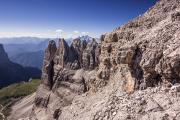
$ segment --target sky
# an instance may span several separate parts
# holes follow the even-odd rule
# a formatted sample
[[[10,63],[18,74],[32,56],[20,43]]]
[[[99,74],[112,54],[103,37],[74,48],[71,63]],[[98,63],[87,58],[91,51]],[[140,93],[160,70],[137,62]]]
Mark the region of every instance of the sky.
[[[89,35],[93,37],[98,37],[104,33],[109,32],[125,23],[143,13],[156,3],[157,0],[0,0],[0,37],[16,37],[27,36],[49,38],[61,37],[68,38],[85,35]]]

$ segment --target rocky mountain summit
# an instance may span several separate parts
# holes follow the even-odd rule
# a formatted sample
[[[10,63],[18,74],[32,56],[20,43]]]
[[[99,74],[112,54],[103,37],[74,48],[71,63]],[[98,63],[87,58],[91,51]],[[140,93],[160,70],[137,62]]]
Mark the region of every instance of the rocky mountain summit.
[[[54,41],[50,42],[48,47],[45,52],[42,80],[42,84],[40,85],[35,97],[33,96],[34,104],[31,108],[31,112],[23,110],[24,114],[20,116],[14,115],[23,111],[12,111],[11,119],[14,119],[13,114],[16,118],[28,118],[42,120],[126,120],[180,120],[180,110],[179,106],[180,102],[180,84],[179,86],[180,78],[180,0],[160,0],[157,4],[148,10],[145,14],[138,17],[124,25],[116,29],[112,32],[101,36],[101,43],[99,44],[94,40],[87,44],[87,43],[76,38],[70,46],[62,39],[60,39],[58,47]],[[22,104],[27,107],[26,100],[22,100],[20,103]]]

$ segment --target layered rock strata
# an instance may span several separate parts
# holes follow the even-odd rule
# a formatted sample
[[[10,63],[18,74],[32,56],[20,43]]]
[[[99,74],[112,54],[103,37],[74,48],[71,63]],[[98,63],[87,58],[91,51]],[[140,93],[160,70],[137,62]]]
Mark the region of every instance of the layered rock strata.
[[[145,14],[138,17],[124,25],[116,29],[112,32],[101,36],[101,43],[99,44],[94,40],[87,44],[88,42],[75,39],[69,47],[63,39],[59,40],[59,45],[57,48],[52,40],[46,51],[42,78],[43,82],[38,89],[34,107],[30,116],[31,119],[46,120],[56,119],[67,120],[85,120],[125,120],[129,119],[134,120],[141,120],[152,119],[161,120],[168,119],[179,120],[179,107],[178,109],[179,95],[180,69],[180,0],[160,0],[157,4],[148,10]]]
[[[94,75],[95,74],[91,71],[92,73],[88,73],[88,71],[92,70],[98,67],[99,61],[98,56],[100,53],[100,47],[98,43],[97,43],[95,39],[88,43],[86,41],[82,41],[79,39],[74,39],[71,45],[69,47],[68,45],[64,39],[60,39],[58,44],[60,45],[56,47],[56,43],[54,41],[50,41],[48,47],[45,51],[44,65],[43,70],[42,79],[42,83],[39,88],[37,92],[37,95],[35,99],[35,105],[31,116],[39,118],[40,117],[35,115],[35,114],[39,109],[43,115],[47,108],[48,112],[46,118],[50,119],[54,119],[58,118],[61,111],[61,108],[70,104],[75,96],[78,95],[85,93],[89,88],[89,86],[87,86],[87,83],[92,74]]]

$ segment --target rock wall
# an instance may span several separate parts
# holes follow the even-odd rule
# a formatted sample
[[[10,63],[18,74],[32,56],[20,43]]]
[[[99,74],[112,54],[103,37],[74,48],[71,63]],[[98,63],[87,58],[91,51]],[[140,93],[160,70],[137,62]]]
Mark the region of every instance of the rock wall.
[[[56,42],[51,41],[45,53],[45,57],[42,78],[43,82],[40,86],[35,100],[35,105],[33,109],[31,117],[38,119],[72,119],[70,118],[101,120],[105,113],[109,114],[109,119],[118,118],[116,115],[119,109],[113,108],[115,110],[110,113],[105,110],[110,106],[115,105],[114,98],[110,96],[114,94],[120,100],[119,94],[123,94],[132,93],[136,90],[142,90],[151,87],[170,87],[180,82],[180,0],[161,0],[154,6],[148,10],[145,14],[138,17],[124,25],[116,29],[112,32],[101,36],[101,44],[98,44],[94,39],[89,43],[76,38],[69,47],[64,39],[60,39],[58,48],[55,43]],[[140,119],[135,111],[132,119]],[[90,117],[84,116],[83,112],[87,114],[91,113]],[[94,107],[96,106],[100,106],[101,102],[104,107]],[[85,100],[89,101],[87,103],[83,102]],[[127,116],[127,119],[131,119],[130,117]],[[124,100],[120,101],[124,104]],[[76,110],[72,108],[76,106]],[[151,102],[151,99],[146,98]],[[129,108],[125,113],[128,113]],[[79,112],[77,114],[72,112]],[[150,110],[146,110],[147,113]]]
[[[59,117],[60,112],[61,108],[70,104],[75,96],[78,95],[85,93],[89,88],[87,84],[88,81],[91,76],[94,76],[95,73],[93,73],[92,70],[98,67],[99,61],[98,56],[100,53],[100,46],[96,41],[95,39],[88,43],[86,41],[82,41],[79,39],[74,39],[71,45],[69,47],[68,45],[64,39],[60,39],[57,47],[55,41],[50,41],[48,47],[45,51],[44,65],[43,66],[42,83],[39,88],[37,92],[37,95],[35,99],[35,105],[31,116],[37,118],[41,116],[36,116],[36,112],[40,110],[43,115],[45,111],[47,112],[46,117],[46,118],[51,119],[55,119]],[[88,73],[88,71],[91,71],[91,73]],[[44,110],[48,108],[48,111]]]
[[[180,8],[180,0],[162,0],[157,3],[154,7],[150,8],[144,15],[140,16],[126,24],[116,29],[112,32],[106,34],[104,38],[102,36],[102,41],[101,52],[100,61],[101,59],[100,65],[102,69],[101,71],[104,72],[105,69],[108,69],[109,71],[116,71],[118,69],[125,69],[121,67],[124,66],[130,73],[128,77],[125,74],[125,88],[128,87],[127,91],[132,91],[135,89],[144,89],[148,87],[152,87],[161,84],[172,84],[180,82],[180,69],[179,71],[180,63],[180,52],[179,54],[180,46],[179,28],[180,26],[179,15],[180,11],[179,6]],[[115,74],[121,74],[122,73],[115,72]],[[112,76],[110,72],[108,76]],[[123,78],[119,78],[120,81]]]

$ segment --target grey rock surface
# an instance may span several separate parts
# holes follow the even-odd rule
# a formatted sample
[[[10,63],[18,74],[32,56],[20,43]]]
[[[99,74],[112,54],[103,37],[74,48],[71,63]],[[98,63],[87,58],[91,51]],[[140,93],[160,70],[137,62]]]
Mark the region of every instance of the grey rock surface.
[[[61,39],[57,48],[51,42],[45,53],[44,69],[42,78],[43,82],[38,89],[32,113],[29,117],[32,119],[45,120],[127,120],[180,120],[180,95],[179,91],[180,73],[180,20],[180,0],[160,0],[157,4],[148,10],[145,14],[140,16],[116,29],[112,32],[101,36],[101,42],[100,44],[93,40],[89,44],[76,38],[70,46],[62,39]]]

